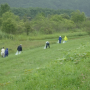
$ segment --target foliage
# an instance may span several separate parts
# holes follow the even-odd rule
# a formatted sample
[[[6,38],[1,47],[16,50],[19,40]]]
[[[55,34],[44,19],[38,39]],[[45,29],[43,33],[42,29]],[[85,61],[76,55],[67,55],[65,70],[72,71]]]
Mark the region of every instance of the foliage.
[[[28,36],[30,31],[31,33],[32,31],[30,24],[30,21],[26,21],[25,24],[25,29]]]
[[[82,12],[86,12],[84,13],[88,16],[90,16],[89,7],[90,9],[90,1],[88,0],[85,1],[85,0],[80,1],[82,0],[62,0],[64,1],[60,0],[39,0],[37,3],[37,0],[25,0],[27,1],[19,0],[20,1],[16,0],[16,2],[13,0],[12,1],[10,0],[4,1],[6,0],[0,0],[1,5],[2,3],[6,3],[6,2],[12,7],[16,7],[17,8],[22,7],[22,8],[37,7],[45,8],[56,9],[64,9],[65,11],[65,9],[69,10],[67,9],[72,10],[77,10],[78,9]],[[36,13],[34,12],[36,11],[32,12],[32,13]],[[20,13],[18,14],[21,15]],[[23,11],[19,11],[21,12]]]
[[[84,32],[85,30],[90,36],[90,20],[87,20],[85,21],[80,24],[78,22],[78,26],[82,28]]]
[[[77,11],[71,13],[71,20],[75,22],[75,23],[80,22],[82,22],[86,20],[86,18],[84,12],[81,13],[78,9]]]
[[[11,8],[11,11],[16,15],[20,16],[21,18],[26,15],[26,16],[30,18],[30,20],[34,18],[39,14],[41,14],[45,17],[49,17],[47,16],[52,15],[59,14],[57,15],[61,14],[64,14],[64,17],[69,18],[68,16],[72,16],[70,15],[72,11],[73,12],[75,10],[65,10],[63,9],[57,10],[46,8]]]
[[[18,33],[19,34],[24,32],[25,28],[23,20],[20,20],[18,16],[14,15],[12,12],[7,12],[3,14],[1,19],[2,31],[3,31],[7,33],[14,33],[12,34]]]
[[[62,16],[60,15],[52,15],[50,19],[51,20],[57,22],[59,22],[63,20]]]
[[[31,34],[35,35],[39,33],[42,34],[52,34],[56,32],[68,32],[72,31],[74,32],[77,28],[77,30],[81,29],[83,30],[85,29],[87,33],[89,30],[88,23],[83,23],[89,21],[89,19],[86,19],[85,15],[82,11],[82,13],[78,10],[74,12],[71,13],[71,18],[70,15],[69,16],[70,12],[69,10],[64,11],[66,10],[54,10],[50,9],[34,8],[30,8],[26,9],[20,8],[18,9],[21,10],[21,14],[23,11],[24,15],[23,17],[23,15],[21,16],[20,17],[9,11],[2,14],[2,16],[0,18],[0,26],[2,27],[0,27],[2,31],[10,34],[12,33],[15,34],[15,33],[18,34],[23,34],[25,32],[28,34],[26,35],[31,35]],[[33,14],[32,15],[32,16],[29,15]],[[26,15],[25,13],[26,11]]]
[[[12,18],[13,20],[17,21],[21,20],[19,18],[19,16],[13,14],[15,13],[13,13],[9,11],[10,12],[5,12],[2,16],[3,21],[7,20],[8,18]]]
[[[10,34],[15,34],[16,30],[16,22],[15,22],[10,18],[6,19],[8,20],[3,21],[2,26],[2,31]]]
[[[63,23],[62,21],[63,27],[64,28],[68,29],[66,30],[74,29],[76,27],[74,22],[71,20],[64,19]]]
[[[11,33],[9,34],[13,33],[14,34],[16,32],[17,28],[17,21],[19,21],[19,17],[14,15],[14,14],[10,12],[7,12],[3,14],[2,17],[2,31],[7,33]]]
[[[14,39],[14,35],[5,33],[1,31],[0,32],[0,40],[3,40],[8,39],[9,41],[9,39],[13,40]]]
[[[70,16],[68,14],[64,13],[65,14],[61,14],[62,18],[66,19],[70,19]]]
[[[0,16],[2,16],[5,12],[10,11],[10,6],[7,4],[1,4],[0,7]]]
[[[17,28],[16,34],[18,34],[18,35],[23,33],[24,31],[25,33],[25,22],[24,24],[23,20],[19,20],[21,21],[17,22],[17,26],[16,30]]]

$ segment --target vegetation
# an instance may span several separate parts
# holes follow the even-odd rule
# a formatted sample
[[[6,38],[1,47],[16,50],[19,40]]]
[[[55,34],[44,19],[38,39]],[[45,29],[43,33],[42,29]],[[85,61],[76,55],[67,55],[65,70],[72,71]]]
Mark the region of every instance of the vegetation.
[[[0,72],[0,89],[3,90],[7,90],[5,89],[12,90],[37,90],[61,90],[59,89],[66,90],[88,90],[90,89],[90,84],[89,86],[90,81],[89,78],[90,74],[89,70],[90,56],[90,50],[89,52],[90,45],[90,41],[89,43],[90,37],[86,36],[85,36],[78,39],[73,37],[75,39],[69,39],[66,43],[58,44],[50,44],[51,46],[51,48],[43,49],[43,47],[45,46],[31,49],[29,49],[29,46],[33,43],[31,42],[26,44],[25,40],[23,45],[23,46],[26,45],[27,48],[28,46],[28,50],[25,49],[20,55],[16,56],[15,57],[15,53],[9,54],[9,56],[5,58],[0,57],[0,67],[1,65]],[[38,44],[43,42],[39,40],[38,43],[37,42],[37,41],[33,41],[37,43]],[[10,40],[9,45],[10,45],[13,46],[14,44],[12,45],[12,43]],[[17,42],[16,40],[16,42],[14,41],[16,44]],[[34,42],[33,44],[34,46],[35,44]],[[50,42],[52,40],[51,38]]]
[[[33,18],[30,18],[30,16],[24,14],[21,16],[14,14],[7,4],[3,4],[5,5],[0,5],[6,8],[6,12],[1,6],[0,9],[0,44],[1,48],[4,47],[9,49],[9,56],[4,58],[0,57],[0,67],[1,65],[0,72],[0,90],[89,90],[90,88],[90,84],[89,86],[90,81],[89,78],[90,74],[89,70],[90,56],[90,50],[89,52],[90,45],[90,41],[89,43],[90,37],[89,38],[90,32],[90,19],[85,16],[84,12],[80,12],[79,10],[74,11],[68,14],[66,13],[53,13],[50,10],[50,14],[47,14],[42,12],[37,14],[33,13],[32,14]],[[57,44],[58,38],[61,35],[63,39],[66,35],[68,39],[69,40],[65,43]],[[17,46],[22,43],[23,50],[21,54],[16,56],[15,54],[17,50]],[[50,42],[50,48],[44,49],[45,44],[46,40]]]
[[[29,20],[30,18],[30,20],[36,17],[37,14],[42,13],[43,16],[48,17],[51,15],[59,14],[57,15],[62,14],[63,14],[67,16],[67,15],[71,16],[71,12],[75,11],[73,10],[68,10],[60,9],[56,10],[47,8],[11,8],[11,11],[16,15],[20,16],[21,18],[22,19],[25,14],[26,17],[26,14]]]
[[[21,7],[26,8],[33,7],[31,8],[36,7],[43,8],[58,9],[64,9],[77,10],[77,9],[81,11],[82,12],[86,12],[84,13],[88,16],[90,16],[89,7],[90,9],[90,0],[39,0],[37,3],[37,0],[14,0],[16,1],[12,0],[5,0],[7,1],[3,0],[0,0],[1,5],[2,4],[7,3],[11,6],[9,7],[17,7],[15,8]],[[33,14],[35,11],[34,9],[34,11]]]
[[[31,35],[32,33],[32,35],[45,34],[51,34],[61,32],[59,33],[64,32],[74,32],[78,30],[84,31],[88,32],[89,35],[89,27],[90,29],[89,25],[90,21],[85,15],[84,12],[80,12],[79,10],[73,11],[70,15],[70,12],[66,14],[66,13],[59,14],[59,12],[57,15],[57,11],[54,15],[52,12],[53,12],[53,10],[49,12],[52,13],[52,14],[47,14],[47,15],[43,12],[37,14],[36,12],[36,16],[33,18],[32,19],[26,15],[23,15],[23,18],[19,16],[14,14],[10,9],[10,6],[7,4],[2,5],[1,3],[0,13],[1,11],[0,24],[0,31],[1,31],[5,33],[16,35],[16,34],[20,35],[21,34]],[[35,15],[35,12],[31,10],[34,13],[31,15]],[[6,8],[6,11],[3,9]],[[38,12],[37,9],[36,11]],[[2,8],[3,7],[5,8]]]

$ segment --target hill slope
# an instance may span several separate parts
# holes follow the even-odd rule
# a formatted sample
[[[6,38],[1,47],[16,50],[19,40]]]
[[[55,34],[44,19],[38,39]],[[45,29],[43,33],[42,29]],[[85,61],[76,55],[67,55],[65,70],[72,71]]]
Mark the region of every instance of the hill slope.
[[[17,56],[13,55],[15,54],[10,54],[8,57],[4,58],[0,57],[0,67],[1,65],[0,72],[0,90],[78,90],[79,87],[79,90],[89,90],[90,88],[90,84],[89,86],[90,80],[90,71],[89,73],[90,68],[90,51],[89,51],[90,45],[90,41],[89,43],[90,38],[89,36],[87,37],[77,39],[71,40],[70,39],[67,43],[61,44],[51,44],[51,48],[49,50],[49,48],[44,50],[43,47],[36,48],[23,51],[23,53]],[[89,54],[87,54],[88,52],[89,52]]]
[[[31,7],[40,7],[44,8],[59,9],[70,9],[75,10],[79,9],[81,12],[85,12],[86,15],[90,16],[89,10],[90,8],[90,0],[37,0],[39,1],[35,0],[0,0],[0,4],[7,3],[12,7],[22,7],[26,8]]]

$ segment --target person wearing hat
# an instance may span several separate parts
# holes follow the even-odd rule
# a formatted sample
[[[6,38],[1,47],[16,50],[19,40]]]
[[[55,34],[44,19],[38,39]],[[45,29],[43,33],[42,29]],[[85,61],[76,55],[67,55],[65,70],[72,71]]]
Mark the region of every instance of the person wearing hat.
[[[50,49],[50,44],[47,40],[46,42],[46,48],[49,47]]]
[[[62,38],[63,37],[59,36],[59,43],[61,43]]]
[[[8,48],[6,48],[5,53],[5,57],[8,56],[9,52],[8,54]]]
[[[22,44],[21,44],[17,47],[18,53],[19,54],[20,54],[22,50]]]

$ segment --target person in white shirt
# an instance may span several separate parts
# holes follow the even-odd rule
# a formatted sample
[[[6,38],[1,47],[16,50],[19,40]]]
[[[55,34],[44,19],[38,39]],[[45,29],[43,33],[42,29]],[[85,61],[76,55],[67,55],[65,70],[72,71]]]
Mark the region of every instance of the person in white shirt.
[[[1,50],[1,56],[4,57],[5,55],[5,51],[4,46]]]

